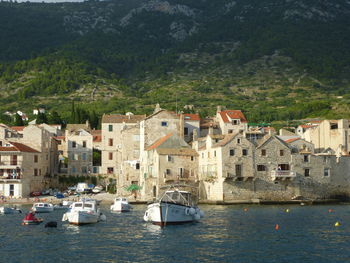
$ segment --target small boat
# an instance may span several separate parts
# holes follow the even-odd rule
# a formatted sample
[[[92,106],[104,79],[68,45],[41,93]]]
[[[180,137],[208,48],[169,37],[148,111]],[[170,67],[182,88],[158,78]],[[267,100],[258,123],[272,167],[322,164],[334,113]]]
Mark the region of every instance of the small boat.
[[[133,207],[129,204],[127,199],[122,197],[118,197],[120,198],[115,198],[114,203],[111,207],[110,206],[111,211],[118,212],[127,212],[131,210],[132,208]]]
[[[92,192],[96,194],[99,193],[104,190],[104,187],[97,185],[99,186],[95,186],[92,190]]]
[[[153,223],[154,224],[164,226],[168,224],[180,224],[194,222],[198,221],[204,217],[204,213],[198,208],[192,199],[192,194],[187,191],[180,191],[177,189],[166,191],[161,198],[157,201],[148,205],[147,209],[144,215],[144,221]]]
[[[41,218],[36,218],[34,214],[34,212],[29,212],[31,213],[28,213],[22,221],[22,225],[37,225],[43,222],[43,219]]]
[[[12,214],[21,213],[23,212],[19,209],[10,207],[0,207],[0,214]]]
[[[59,203],[61,204],[57,204],[53,206],[54,210],[66,210],[70,207],[69,206],[65,205],[62,204],[64,203]]]
[[[86,201],[82,200],[84,201],[75,202],[70,206],[70,210],[63,215],[62,220],[63,221],[67,221],[71,224],[79,225],[96,223],[100,221],[105,221],[106,219],[105,215],[100,212],[100,210],[97,205],[96,201]]]
[[[53,205],[50,203],[34,203],[32,209],[34,211],[38,213],[45,213],[52,212],[54,209]]]

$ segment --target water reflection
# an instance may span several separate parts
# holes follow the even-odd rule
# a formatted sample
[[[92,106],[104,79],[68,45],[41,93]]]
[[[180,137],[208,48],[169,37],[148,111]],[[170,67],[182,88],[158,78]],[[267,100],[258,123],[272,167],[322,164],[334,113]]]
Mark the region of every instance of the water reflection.
[[[155,236],[159,237],[161,235],[163,228],[160,226],[149,223],[145,223],[143,224],[147,232],[152,235]]]
[[[79,234],[80,232],[80,227],[76,225],[69,224],[65,224],[61,226],[66,230],[66,232],[73,235],[75,234]]]

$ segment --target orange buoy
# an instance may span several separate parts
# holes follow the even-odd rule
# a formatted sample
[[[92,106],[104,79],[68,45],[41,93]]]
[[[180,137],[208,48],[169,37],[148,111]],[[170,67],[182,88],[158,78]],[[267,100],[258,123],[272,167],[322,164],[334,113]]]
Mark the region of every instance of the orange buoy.
[[[328,212],[330,213],[335,211],[333,209],[329,209]]]
[[[277,223],[275,226],[275,230],[279,230],[279,225]]]
[[[248,208],[244,208],[244,211],[247,212],[248,210]]]

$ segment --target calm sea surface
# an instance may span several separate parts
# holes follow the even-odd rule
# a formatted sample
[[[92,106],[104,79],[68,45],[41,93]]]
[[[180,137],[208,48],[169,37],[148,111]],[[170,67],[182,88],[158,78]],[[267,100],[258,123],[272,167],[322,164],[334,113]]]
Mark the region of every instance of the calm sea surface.
[[[107,215],[107,222],[100,222],[94,225],[74,226],[61,222],[63,211],[55,211],[49,214],[40,214],[47,221],[58,221],[58,228],[44,228],[45,223],[35,226],[21,226],[21,220],[24,214],[6,215],[0,215],[0,262],[184,262],[319,262],[350,262],[350,205],[298,206],[201,206],[205,213],[205,218],[199,223],[187,225],[160,227],[144,223],[142,219],[146,206],[138,204],[131,213],[113,214],[108,211],[109,206],[102,206],[101,210]],[[338,220],[342,224],[338,227],[333,226]],[[31,206],[21,206],[26,212]],[[280,225],[279,230],[275,229],[276,224]],[[285,209],[290,209],[288,214]],[[328,211],[333,208],[333,212]]]

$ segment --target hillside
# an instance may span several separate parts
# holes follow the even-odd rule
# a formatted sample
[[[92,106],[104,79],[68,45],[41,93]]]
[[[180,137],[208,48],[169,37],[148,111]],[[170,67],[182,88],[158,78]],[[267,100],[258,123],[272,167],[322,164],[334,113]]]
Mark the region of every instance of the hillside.
[[[348,112],[350,81],[350,2],[346,0],[234,0],[201,0],[152,0],[113,0],[100,2],[92,1],[80,3],[41,4],[35,3],[0,3],[0,33],[2,37],[0,44],[0,111],[15,110],[29,111],[41,105],[52,111],[57,111],[64,117],[68,116],[73,99],[87,110],[94,109],[98,114],[116,112],[150,113],[156,102],[169,109],[181,108],[185,105],[192,105],[204,115],[212,113],[218,104],[233,108],[243,109],[251,121],[287,120],[318,116],[331,118],[350,117]]]

